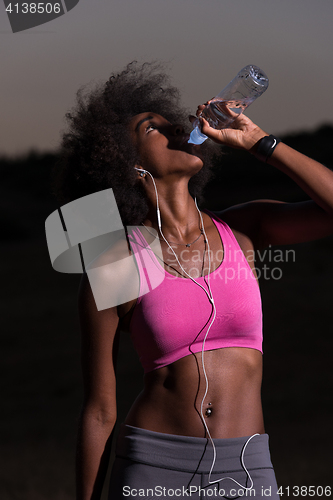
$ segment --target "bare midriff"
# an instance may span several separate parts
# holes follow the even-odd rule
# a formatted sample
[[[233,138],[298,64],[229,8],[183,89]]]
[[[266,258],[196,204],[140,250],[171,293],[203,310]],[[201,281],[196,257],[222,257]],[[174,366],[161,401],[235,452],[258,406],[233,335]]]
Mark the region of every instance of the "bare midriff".
[[[203,414],[212,438],[229,438],[247,436],[257,433],[265,433],[264,427],[261,402],[262,356],[260,351],[248,348],[230,347],[204,352],[205,367],[208,379],[208,391],[203,404]],[[144,378],[144,388],[135,401],[126,419],[125,424],[157,432],[198,437],[208,437],[200,414],[201,402],[206,389],[206,384],[202,365],[201,352],[180,359],[168,366],[147,373]]]

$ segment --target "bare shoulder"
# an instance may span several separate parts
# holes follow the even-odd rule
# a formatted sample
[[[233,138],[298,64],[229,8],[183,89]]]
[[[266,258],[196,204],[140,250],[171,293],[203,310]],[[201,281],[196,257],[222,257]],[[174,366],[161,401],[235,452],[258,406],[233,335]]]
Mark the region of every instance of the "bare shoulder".
[[[97,246],[90,252],[90,256],[89,263],[87,263],[86,268],[91,269],[100,268],[101,271],[107,272],[109,265],[124,260],[131,255],[131,252],[124,232],[122,231],[120,235],[116,238],[111,238],[103,244]]]
[[[131,252],[125,236],[115,241],[104,250],[99,253],[86,267],[86,277],[82,285],[85,289],[89,286],[98,311],[115,308],[135,299],[138,297],[139,283],[139,277],[135,259]]]

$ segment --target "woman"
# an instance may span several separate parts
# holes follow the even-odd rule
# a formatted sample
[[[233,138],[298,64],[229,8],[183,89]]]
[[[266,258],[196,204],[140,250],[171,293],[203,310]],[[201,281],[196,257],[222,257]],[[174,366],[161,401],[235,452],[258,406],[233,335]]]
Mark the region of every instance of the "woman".
[[[57,188],[64,202],[112,186],[124,226],[143,224],[142,229],[128,235],[128,254],[137,256],[140,244],[149,238],[148,234],[158,234],[162,251],[162,258],[154,257],[154,265],[165,271],[165,277],[161,284],[149,293],[115,307],[97,311],[87,276],[83,276],[79,295],[85,399],[80,421],[77,468],[77,500],[99,499],[107,466],[112,432],[116,421],[115,362],[119,329],[129,329],[145,370],[144,389],[133,405],[120,432],[110,486],[109,499],[137,496],[152,498],[179,496],[238,498],[255,492],[256,497],[279,498],[264,428],[260,396],[262,368],[260,295],[252,259],[245,257],[266,246],[303,242],[331,234],[333,227],[333,172],[283,144],[267,139],[268,135],[244,115],[238,116],[231,128],[219,131],[212,129],[205,120],[201,121],[203,133],[217,143],[247,150],[284,172],[297,182],[314,201],[292,204],[261,200],[229,208],[216,215],[198,209],[202,188],[209,177],[208,163],[205,159],[207,143],[200,147],[188,143],[188,136],[183,127],[184,117],[178,105],[177,91],[166,84],[166,77],[157,66],[131,64],[121,73],[110,78],[106,85],[79,99],[78,107],[69,117],[72,126],[63,143],[63,164]],[[137,257],[138,272],[142,281],[144,270]]]

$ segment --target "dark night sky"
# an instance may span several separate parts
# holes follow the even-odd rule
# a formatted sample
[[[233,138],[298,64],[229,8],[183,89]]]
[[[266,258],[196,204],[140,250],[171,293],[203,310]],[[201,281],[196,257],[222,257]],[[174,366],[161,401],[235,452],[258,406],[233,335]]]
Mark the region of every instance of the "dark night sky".
[[[98,0],[80,0],[77,6],[65,15],[47,24],[15,34],[11,33],[3,2],[0,8],[1,106],[0,153],[10,154],[25,151],[33,147],[43,150],[53,150],[58,146],[60,130],[64,127],[63,115],[73,103],[76,90],[82,85],[106,80],[111,71],[120,69],[134,58],[142,61],[156,59],[167,61],[174,83],[181,88],[185,103],[193,112],[198,104],[218,93],[244,65],[253,64],[260,66],[270,78],[270,86],[266,94],[249,109],[249,116],[268,132],[277,134],[302,129],[310,130],[322,123],[331,121],[333,113],[332,87],[333,73],[333,2],[329,0],[255,0],[250,2],[243,0]]]

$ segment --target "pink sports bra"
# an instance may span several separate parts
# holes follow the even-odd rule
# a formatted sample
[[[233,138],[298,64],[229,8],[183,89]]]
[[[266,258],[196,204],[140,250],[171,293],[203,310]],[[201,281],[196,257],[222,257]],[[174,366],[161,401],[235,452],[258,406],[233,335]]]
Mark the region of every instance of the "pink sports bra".
[[[168,365],[183,357],[202,351],[202,343],[212,318],[213,309],[205,292],[189,279],[175,276],[167,272],[151,251],[150,258],[140,259],[140,253],[147,245],[140,231],[136,229],[128,237],[136,258],[140,279],[140,292],[132,317],[130,325],[131,338],[140,358],[145,373]],[[205,342],[205,351],[229,347],[242,347],[256,349],[262,352],[262,311],[260,290],[252,271],[229,226],[211,213],[209,213],[220,234],[224,250],[223,260],[217,269],[210,274],[210,285],[216,308],[216,317]],[[147,293],[143,290],[152,267],[160,273],[164,273],[164,278],[160,284]],[[206,276],[195,279],[207,289]]]

